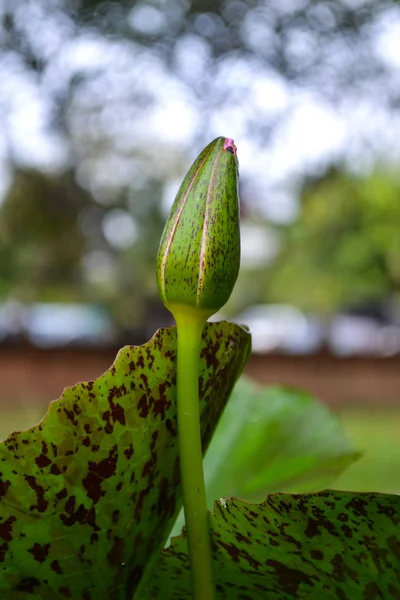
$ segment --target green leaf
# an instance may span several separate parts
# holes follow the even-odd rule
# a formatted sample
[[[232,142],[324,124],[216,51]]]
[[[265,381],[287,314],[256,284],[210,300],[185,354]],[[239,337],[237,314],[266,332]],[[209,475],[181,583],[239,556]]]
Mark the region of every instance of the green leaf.
[[[0,445],[0,597],[12,600],[24,600],[31,595],[48,600],[69,598],[87,600],[130,599],[151,556],[166,539],[180,506],[179,471],[176,422],[175,381],[176,328],[159,330],[150,341],[142,346],[128,346],[120,351],[112,367],[99,379],[67,388],[60,399],[51,403],[45,419],[33,429],[12,434]],[[236,379],[243,368],[250,349],[250,336],[244,329],[231,323],[206,324],[203,336],[200,364],[200,389],[203,443],[206,447]]]
[[[359,456],[344,433],[337,418],[329,410],[307,393],[289,388],[277,387],[262,388],[242,377],[235,387],[234,391],[216,431],[205,459],[205,468],[209,504],[222,496],[235,496],[259,502],[269,493],[277,491],[309,492],[322,489]]]
[[[291,598],[313,600],[387,600],[400,598],[400,497],[381,494],[326,491],[308,495],[272,494],[261,505],[251,504],[234,498],[216,502],[210,521],[214,558],[214,573],[218,596],[231,600],[286,600]],[[190,580],[185,537],[174,538],[170,548],[162,552],[143,596],[134,599],[161,598],[165,600],[185,600],[191,598]]]

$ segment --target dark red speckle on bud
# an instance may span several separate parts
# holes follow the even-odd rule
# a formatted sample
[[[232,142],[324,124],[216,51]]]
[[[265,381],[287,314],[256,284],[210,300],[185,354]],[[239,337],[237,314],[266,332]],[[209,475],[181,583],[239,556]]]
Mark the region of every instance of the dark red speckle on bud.
[[[226,138],[223,148],[228,151],[235,155],[237,154],[237,149],[235,145],[234,140],[231,138]]]

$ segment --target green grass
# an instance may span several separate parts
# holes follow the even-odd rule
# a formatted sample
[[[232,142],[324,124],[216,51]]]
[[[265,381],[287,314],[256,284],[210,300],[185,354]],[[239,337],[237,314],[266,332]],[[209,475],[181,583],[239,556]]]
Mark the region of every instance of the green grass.
[[[37,424],[43,417],[47,409],[45,405],[31,405],[33,406],[23,407],[16,409],[7,408],[0,410],[0,440],[4,439],[10,432],[28,428]]]
[[[337,489],[359,491],[374,491],[400,494],[400,409],[364,408],[356,409],[352,408],[342,411],[339,416],[346,432],[358,450],[363,453],[362,457],[333,482],[332,487]]]
[[[345,430],[357,449],[363,453],[361,458],[332,483],[331,487],[337,489],[359,491],[374,491],[400,494],[400,409],[364,408],[353,408],[340,411],[339,417]],[[37,424],[44,415],[46,408],[42,406],[29,406],[14,410],[5,409],[0,412],[0,439],[6,437],[11,431],[26,428]]]

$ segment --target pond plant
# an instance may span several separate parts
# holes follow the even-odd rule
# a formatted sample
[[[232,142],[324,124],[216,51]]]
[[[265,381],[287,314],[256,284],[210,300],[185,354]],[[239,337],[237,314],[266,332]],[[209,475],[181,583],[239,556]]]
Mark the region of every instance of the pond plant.
[[[112,366],[98,379],[66,388],[59,399],[51,402],[43,421],[28,430],[11,433],[0,445],[0,599],[21,600],[29,598],[86,600],[211,599],[254,600],[314,599],[365,600],[400,598],[400,497],[393,495],[326,490],[329,480],[354,460],[357,455],[333,415],[306,393],[279,387],[264,389],[242,378],[236,385],[250,352],[250,335],[246,328],[229,322],[209,323],[207,319],[227,302],[238,274],[240,255],[237,152],[231,138],[217,138],[200,153],[183,181],[165,228],[158,253],[157,278],[161,298],[176,320],[177,327],[158,330],[147,344],[121,348]],[[185,528],[164,548],[183,503]]]

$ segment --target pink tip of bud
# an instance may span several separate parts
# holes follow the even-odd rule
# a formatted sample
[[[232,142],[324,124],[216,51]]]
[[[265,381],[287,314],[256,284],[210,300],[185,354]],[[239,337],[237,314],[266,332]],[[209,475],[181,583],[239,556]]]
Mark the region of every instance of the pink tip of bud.
[[[235,155],[237,154],[237,149],[233,139],[231,138],[226,138],[224,143],[224,147],[223,148],[228,151]]]

